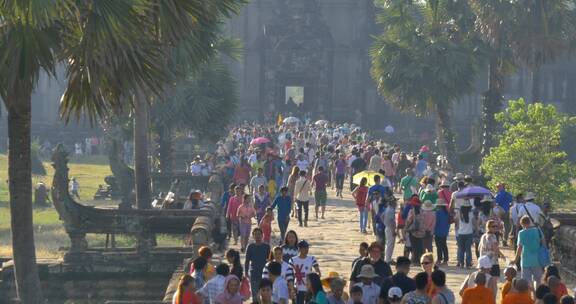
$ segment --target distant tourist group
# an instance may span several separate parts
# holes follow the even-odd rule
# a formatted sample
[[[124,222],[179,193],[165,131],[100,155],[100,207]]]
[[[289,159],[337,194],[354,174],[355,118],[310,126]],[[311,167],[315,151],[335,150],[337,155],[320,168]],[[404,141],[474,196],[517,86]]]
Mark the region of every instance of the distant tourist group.
[[[434,155],[425,145],[415,153],[404,152],[399,146],[372,140],[358,127],[346,124],[339,125],[327,123],[302,125],[296,123],[263,126],[253,125],[234,128],[215,152],[222,161],[223,181],[229,186],[222,196],[221,204],[226,216],[228,237],[239,250],[230,249],[224,254],[227,262],[212,267],[212,251],[206,247],[200,249],[199,256],[191,263],[189,273],[183,276],[175,293],[173,304],[204,303],[235,304],[250,301],[257,303],[375,304],[398,303],[418,304],[432,303],[437,304],[456,303],[457,297],[463,304],[482,303],[575,303],[561,279],[559,270],[546,259],[545,253],[552,236],[549,204],[536,205],[536,194],[530,193],[513,195],[507,191],[505,183],[499,183],[494,194],[477,184],[472,177],[459,173],[454,174],[444,157]],[[325,217],[328,189],[333,188],[337,199],[342,199],[346,180],[358,210],[359,220],[358,231],[363,234],[370,232],[376,236],[376,242],[359,244],[359,258],[353,260],[348,281],[336,272],[322,274],[319,261],[308,252],[314,240],[299,240],[295,231],[288,229],[293,218],[302,229],[308,226],[310,204],[314,205],[313,219],[321,224]],[[476,270],[469,274],[455,293],[446,286],[446,273],[441,269],[454,262],[458,268],[471,269],[474,261]],[[501,272],[500,260],[506,258],[501,250],[505,247],[514,248],[515,255]],[[452,229],[457,245],[456,259],[451,260],[447,243]],[[280,234],[273,248],[272,225],[275,220]],[[402,256],[394,257],[394,246],[404,244]],[[409,275],[411,265],[422,270],[414,276]]]

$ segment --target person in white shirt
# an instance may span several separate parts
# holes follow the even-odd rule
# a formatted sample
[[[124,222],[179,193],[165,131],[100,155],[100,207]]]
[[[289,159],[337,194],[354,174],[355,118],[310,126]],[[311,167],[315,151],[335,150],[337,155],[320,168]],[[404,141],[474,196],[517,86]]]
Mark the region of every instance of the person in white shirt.
[[[253,176],[251,180],[250,181],[250,187],[253,194],[255,195],[261,185],[267,186],[267,180],[263,173],[264,172],[263,168],[258,168],[257,171],[257,175]]]
[[[385,187],[391,190],[391,191],[393,190],[391,181],[386,177],[385,177],[381,180],[380,184]]]
[[[298,154],[298,159],[296,162],[296,166],[301,170],[299,171],[304,171],[308,170],[310,163],[307,158],[304,154],[300,154],[299,156]]]
[[[386,242],[385,253],[385,257],[384,261],[388,263],[392,262],[392,258],[396,237],[396,199],[390,199],[388,203],[384,213],[382,215],[382,221],[385,227],[385,238]]]
[[[314,161],[315,155],[315,151],[310,142],[307,142],[306,144],[305,153],[307,154],[309,163],[311,163]]]
[[[370,159],[368,167],[368,170],[378,172],[382,167],[382,158],[378,149],[377,148],[374,152],[374,154]]]
[[[206,282],[204,286],[196,292],[204,298],[204,303],[208,302],[210,304],[216,304],[216,296],[224,291],[224,287],[226,276],[228,276],[230,269],[228,265],[223,263],[216,266],[216,276],[215,276],[207,282]]]
[[[522,229],[519,222],[520,220],[519,214],[521,209],[524,209],[524,205],[525,203],[524,199],[524,195],[520,193],[520,194],[516,195],[516,199],[510,208],[510,219],[512,223],[511,227],[512,231],[511,230],[512,246],[515,251],[516,249],[516,243],[518,232]]]
[[[362,304],[378,304],[379,302],[380,288],[377,284],[373,282],[374,278],[378,277],[372,265],[368,264],[362,266],[360,273],[357,277],[362,281],[354,285],[362,288]],[[349,304],[353,303],[349,301]]]
[[[69,185],[69,191],[71,196],[80,199],[79,194],[79,184],[75,177],[73,177],[70,182]]]
[[[460,191],[464,189],[465,185],[464,181],[458,181],[457,186],[457,190],[453,192],[452,192],[450,204],[450,211],[452,214],[456,214],[464,203],[466,199],[458,198],[457,196]],[[456,222],[454,232],[455,230],[455,235],[457,238],[458,234],[458,222]]]
[[[258,159],[257,154],[258,153],[254,152],[248,157],[248,163],[252,166],[256,163]]]
[[[544,223],[541,223],[541,217],[542,211],[540,207],[534,203],[534,199],[536,198],[535,194],[531,192],[527,192],[525,196],[525,203],[523,206],[519,206],[517,216],[520,220],[524,215],[528,215],[534,225],[540,226]]]
[[[471,267],[472,261],[472,257],[471,248],[473,241],[473,235],[475,227],[475,223],[472,210],[472,206],[469,200],[465,200],[460,208],[455,215],[455,223],[457,224],[458,230],[457,247],[458,245],[457,258],[458,260],[457,267]]]
[[[314,271],[320,276],[321,276],[319,265],[317,261],[314,256],[308,256],[309,244],[304,240],[300,240],[298,244],[299,255],[295,256],[290,259],[290,264],[294,270],[295,280],[295,287],[297,292],[296,296],[296,300],[295,304],[304,304],[307,291],[306,282],[306,278],[308,274]]]
[[[294,194],[297,205],[297,211],[299,226],[307,226],[308,217],[309,211],[309,206],[311,187],[311,182],[306,178],[307,172],[302,169],[299,173],[299,177],[295,184],[294,189]],[[302,211],[304,211],[304,220],[302,215]]]
[[[189,195],[189,198],[185,202],[182,208],[184,210],[198,209],[204,207],[204,203],[202,200],[202,192],[199,190],[192,190]]]
[[[193,176],[197,176],[201,175],[203,166],[200,156],[196,156],[194,160],[190,165],[190,172]]]
[[[288,304],[290,297],[289,292],[288,285],[287,281],[283,278],[281,274],[282,268],[281,264],[277,262],[270,262],[268,265],[268,275],[269,279],[273,282],[272,302],[279,304]]]

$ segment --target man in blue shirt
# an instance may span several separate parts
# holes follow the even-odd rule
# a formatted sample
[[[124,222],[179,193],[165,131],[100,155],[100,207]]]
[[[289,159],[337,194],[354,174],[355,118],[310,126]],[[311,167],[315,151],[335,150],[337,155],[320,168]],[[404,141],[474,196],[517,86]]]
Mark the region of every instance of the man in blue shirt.
[[[424,173],[424,172],[427,168],[428,164],[426,160],[425,161],[423,157],[420,153],[420,155],[418,155],[418,160],[416,163],[415,169],[416,177],[417,179],[421,179],[423,177]]]
[[[381,197],[384,197],[387,192],[388,188],[381,184],[381,179],[380,175],[375,175],[374,178],[374,185],[371,186],[368,191],[367,202],[365,203],[370,204],[372,200],[372,196],[375,190],[378,190],[381,195]]]
[[[280,238],[281,242],[283,241],[287,230],[290,218],[290,213],[292,209],[292,198],[288,194],[288,187],[282,187],[280,190],[280,194],[276,197],[271,207],[272,209],[277,208],[277,216],[278,224],[280,232]]]
[[[369,188],[367,197],[366,198],[366,206],[371,205],[374,198],[374,194],[376,191],[380,194],[380,198],[383,198],[386,194],[388,188],[381,184],[381,179],[380,175],[375,175],[373,179],[375,184]],[[376,221],[375,217],[378,213],[378,203],[376,206],[372,206],[371,211],[373,234],[377,235]]]
[[[502,241],[503,242],[503,246],[507,246],[507,241],[511,230],[512,224],[510,217],[510,208],[512,204],[513,200],[512,194],[506,191],[504,183],[499,182],[496,186],[498,191],[495,197],[495,202],[503,209],[505,213],[504,218],[504,227],[505,225],[504,233]]]

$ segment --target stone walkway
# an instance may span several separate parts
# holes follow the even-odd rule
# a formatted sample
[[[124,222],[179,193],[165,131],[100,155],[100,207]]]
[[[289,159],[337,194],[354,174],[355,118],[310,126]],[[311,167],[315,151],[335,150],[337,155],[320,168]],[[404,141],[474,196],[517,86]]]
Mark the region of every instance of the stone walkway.
[[[345,193],[343,199],[336,198],[333,191],[329,191],[329,196],[325,219],[315,220],[314,207],[310,205],[310,213],[308,227],[299,227],[296,218],[291,221],[288,229],[296,231],[300,239],[306,239],[310,244],[310,255],[314,255],[319,262],[321,271],[324,277],[331,271],[336,271],[345,278],[349,278],[352,260],[358,256],[358,244],[364,241],[369,243],[375,240],[375,236],[370,234],[364,235],[359,232],[359,217],[356,206],[349,192]],[[457,294],[461,283],[471,270],[460,269],[456,267],[456,244],[453,231],[451,231],[448,243],[450,258],[450,265],[441,267],[447,274],[447,286]],[[273,223],[273,245],[278,244],[279,231],[275,223]],[[402,254],[404,248],[403,244],[396,244],[394,253],[394,257]],[[420,271],[420,267],[413,267],[410,274],[414,275]],[[512,250],[506,249],[502,251],[509,257],[513,256]],[[506,261],[501,260],[501,270],[505,267]],[[460,303],[459,295],[456,303]],[[475,258],[473,264],[477,264]]]

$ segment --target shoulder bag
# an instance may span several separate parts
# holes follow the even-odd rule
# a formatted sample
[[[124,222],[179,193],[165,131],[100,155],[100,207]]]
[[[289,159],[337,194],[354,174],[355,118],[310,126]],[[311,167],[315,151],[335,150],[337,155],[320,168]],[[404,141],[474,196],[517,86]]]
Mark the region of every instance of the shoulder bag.
[[[539,234],[539,238],[540,246],[538,250],[538,258],[539,264],[543,267],[547,266],[551,264],[551,257],[550,252],[545,243],[545,241],[543,233],[539,226],[534,220],[525,205],[523,206],[527,214],[538,230]]]

